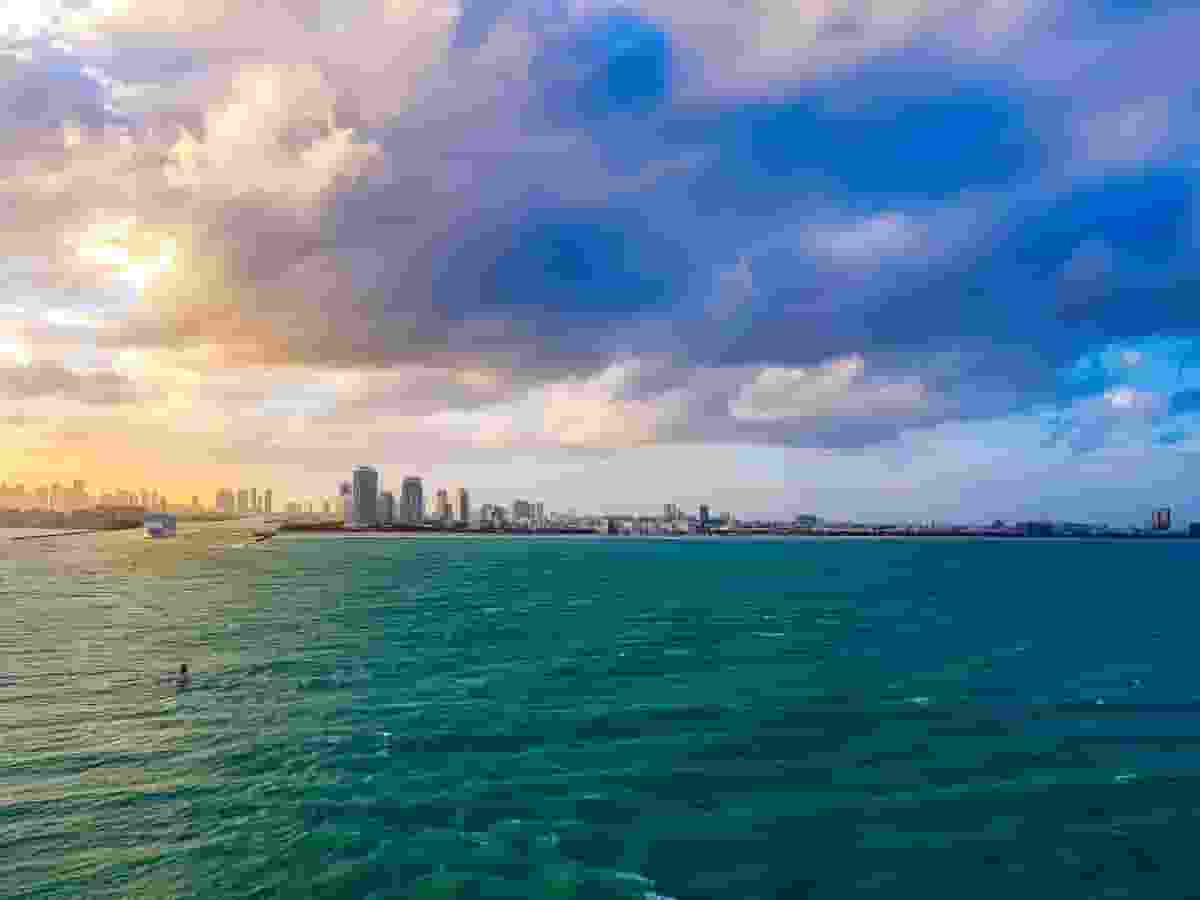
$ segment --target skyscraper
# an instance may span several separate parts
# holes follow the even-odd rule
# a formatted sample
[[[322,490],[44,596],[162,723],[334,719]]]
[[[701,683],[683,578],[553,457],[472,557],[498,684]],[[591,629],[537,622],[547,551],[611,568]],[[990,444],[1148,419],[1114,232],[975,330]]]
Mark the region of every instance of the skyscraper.
[[[235,500],[233,490],[226,488],[218,490],[216,497],[216,507],[219,512],[228,515],[232,515],[235,510]]]
[[[422,481],[420,477],[411,476],[404,479],[402,485],[401,497],[402,521],[409,524],[421,524],[424,520],[424,502]]]
[[[341,508],[344,524],[352,524],[355,518],[354,509],[353,489],[351,483],[345,481],[340,483],[339,488],[339,497],[341,501]]]
[[[249,495],[249,512],[261,512],[261,508],[259,504],[259,500],[257,488],[251,488]]]
[[[243,488],[237,490],[237,511],[240,515],[249,512],[249,494],[248,490]]]
[[[389,491],[382,491],[379,496],[379,503],[378,516],[380,524],[391,525],[395,519],[395,499],[393,493]]]
[[[267,514],[271,514],[273,509],[273,493],[271,489],[265,489],[263,496],[263,511]]]
[[[710,506],[701,504],[699,508],[699,524],[701,529],[706,529],[708,526],[710,514],[709,507]]]
[[[1153,511],[1152,518],[1152,528],[1155,530],[1161,530],[1166,531],[1171,529],[1171,512],[1170,508],[1161,508]]]
[[[459,487],[457,494],[457,504],[458,502],[457,516],[458,522],[465,524],[470,521],[470,504],[468,491],[464,488]]]
[[[361,465],[355,467],[352,475],[354,511],[353,520],[354,524],[361,526],[373,526],[378,524],[378,472],[370,466]]]
[[[86,483],[82,480],[74,480],[72,486],[70,499],[68,505],[70,509],[81,509],[86,508],[89,504],[89,498],[86,489]]]
[[[453,518],[453,513],[448,492],[445,488],[436,490],[435,499],[435,517],[443,523],[447,523],[451,522]]]

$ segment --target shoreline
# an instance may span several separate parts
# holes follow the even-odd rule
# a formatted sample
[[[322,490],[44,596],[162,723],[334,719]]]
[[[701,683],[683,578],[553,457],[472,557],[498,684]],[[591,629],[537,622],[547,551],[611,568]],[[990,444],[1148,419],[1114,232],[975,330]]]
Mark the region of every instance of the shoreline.
[[[30,534],[9,536],[8,540],[12,541],[33,540],[72,536],[104,533],[133,530],[143,526],[139,525],[130,525],[113,528],[98,528],[52,531]]]
[[[305,535],[348,538],[383,537],[390,538],[415,537],[491,537],[495,538],[576,537],[646,538],[667,539],[700,538],[756,538],[767,537],[805,539],[835,539],[858,538],[901,540],[927,539],[1022,540],[1055,541],[1059,540],[1174,541],[1198,540],[1186,533],[1150,534],[1105,533],[1101,534],[1032,534],[986,531],[973,532],[957,531],[902,532],[855,530],[799,531],[752,531],[693,533],[609,533],[601,531],[574,529],[524,531],[451,529],[383,528],[346,529],[330,526],[308,527],[284,527],[278,530],[277,535]]]

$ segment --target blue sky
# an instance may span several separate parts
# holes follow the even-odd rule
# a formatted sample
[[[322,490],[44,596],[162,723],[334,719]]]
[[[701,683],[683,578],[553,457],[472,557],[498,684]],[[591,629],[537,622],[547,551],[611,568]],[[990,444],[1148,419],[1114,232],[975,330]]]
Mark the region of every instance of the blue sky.
[[[555,508],[647,510],[704,500],[740,514],[982,520],[1039,515],[1141,523],[1158,504],[1200,519],[1191,478],[1200,437],[1200,347],[1196,347],[1200,184],[1199,10],[1186,3],[894,0],[732,4],[703,0],[424,3],[407,0],[242,3],[129,0],[84,6],[21,0],[0,43],[0,187],[7,281],[0,303],[0,373],[8,478],[40,479],[79,471],[111,487],[148,479],[185,496],[254,480],[292,497],[325,497],[353,464],[374,461],[394,483],[411,472],[495,503],[534,493]]]

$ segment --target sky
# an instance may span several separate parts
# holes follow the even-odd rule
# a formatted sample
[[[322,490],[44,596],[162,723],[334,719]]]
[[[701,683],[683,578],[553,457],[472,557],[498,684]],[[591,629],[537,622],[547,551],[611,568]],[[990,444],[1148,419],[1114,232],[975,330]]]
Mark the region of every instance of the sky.
[[[330,496],[354,464],[376,464],[386,489],[412,473],[434,488],[468,486],[476,503],[541,498],[549,508],[652,513],[668,501],[749,516],[978,521],[1035,517],[1142,524],[1159,505],[1200,520],[1200,210],[1200,9],[1182,0],[747,0],[511,0],[4,0],[0,23],[0,478],[31,482],[85,476],[94,487],[154,487],[181,498],[254,484],[294,498]]]

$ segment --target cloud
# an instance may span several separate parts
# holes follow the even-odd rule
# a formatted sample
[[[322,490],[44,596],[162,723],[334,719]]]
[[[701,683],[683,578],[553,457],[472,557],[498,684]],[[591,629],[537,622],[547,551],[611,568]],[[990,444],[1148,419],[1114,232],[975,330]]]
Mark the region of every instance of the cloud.
[[[1166,399],[1158,393],[1140,390],[1123,385],[1107,390],[1102,394],[1079,399],[1067,409],[1052,416],[1052,428],[1046,442],[1051,445],[1064,443],[1077,453],[1088,453],[1107,446],[1124,446],[1144,447],[1156,441],[1155,426],[1159,425],[1168,409]]]
[[[594,452],[652,444],[747,443],[850,449],[893,442],[908,431],[1059,408],[1058,440],[1088,447],[1184,411],[1185,401],[1144,405],[1144,396],[1187,395],[1105,370],[1087,382],[1064,377],[1080,358],[1123,342],[1196,333],[1197,178],[1186,156],[1194,125],[1182,87],[1138,61],[1183,57],[1160,16],[1129,25],[1128,42],[1091,40],[1113,26],[1066,10],[1055,33],[1027,27],[1048,4],[695,2],[577,3],[552,16],[504,5],[465,8],[418,2],[199,4],[129,0],[69,20],[59,47],[31,36],[4,63],[0,231],[11,251],[38,261],[8,313],[0,354],[18,370],[12,388],[63,400],[144,391],[138,429],[186,418],[199,446],[233,459],[270,449],[297,461],[340,459],[343,431],[388,454],[407,444],[428,458],[475,448]],[[129,384],[93,382],[108,365]]]
[[[816,370],[776,368],[763,369],[740,391],[731,408],[734,417],[741,420],[771,422],[839,417],[871,419],[882,414],[908,413],[923,410],[926,405],[924,390],[919,381],[873,383],[863,378],[865,363],[861,356],[851,356],[831,361]]]
[[[33,400],[52,397],[72,399],[91,405],[114,405],[134,402],[138,398],[135,386],[130,380],[114,372],[76,372],[53,362],[42,361],[23,365],[0,366],[0,391],[13,400]]]
[[[1200,389],[1188,389],[1174,394],[1170,397],[1169,407],[1171,415],[1180,415],[1200,411]]]
[[[905,214],[884,213],[841,227],[816,228],[811,236],[815,251],[827,253],[834,261],[869,264],[892,257],[908,254],[920,254],[925,240],[924,230],[921,224]]]
[[[726,93],[758,94],[781,82],[811,78],[852,67],[877,54],[934,36],[978,51],[1000,42],[1006,36],[1020,30],[1042,4],[1028,0],[986,0],[966,6],[946,0],[858,0],[850,3],[827,0],[799,3],[782,0],[758,0],[745,4],[730,4],[715,0],[643,0],[639,5],[651,19],[669,28],[679,42],[699,58],[706,87],[716,86]]]

